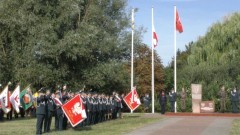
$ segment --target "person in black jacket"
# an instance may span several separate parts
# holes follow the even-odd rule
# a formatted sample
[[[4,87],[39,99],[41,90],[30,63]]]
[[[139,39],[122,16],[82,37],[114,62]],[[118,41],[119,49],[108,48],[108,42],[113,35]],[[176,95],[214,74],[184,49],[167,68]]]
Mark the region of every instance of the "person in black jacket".
[[[70,98],[69,93],[66,92],[66,88],[64,85],[62,95],[62,104],[65,104],[69,99]],[[66,115],[64,115],[63,120],[63,130],[66,130],[67,128],[67,123],[68,119],[67,119]]]
[[[171,106],[171,112],[174,112],[175,110],[176,94],[174,91],[174,89],[172,89],[170,93],[169,91],[169,97],[171,98],[169,98]]]
[[[53,98],[55,98],[50,92],[50,90],[47,90],[46,93],[46,114],[44,124],[44,132],[50,132],[51,122],[52,120],[52,116],[54,115],[54,105],[53,105],[54,103]]]
[[[46,114],[45,108],[46,102],[45,104],[46,100],[45,102],[45,96],[43,92],[43,89],[40,89],[39,92],[39,96],[37,98],[37,103],[36,112],[37,120],[36,129],[36,133],[37,135],[42,134],[42,128],[44,119]]]
[[[231,100],[233,109],[232,112],[234,113],[238,113],[238,97],[239,99],[238,93],[235,87],[233,91],[231,91]]]
[[[61,107],[62,105],[61,92],[59,91],[57,91],[55,96],[57,97],[54,98],[55,110],[55,129],[58,130],[63,130],[63,119],[64,115]]]
[[[88,126],[91,125],[92,121],[92,117],[93,105],[93,101],[91,93],[88,93],[87,96],[86,100],[86,104],[87,108],[86,106],[87,110],[86,114],[87,112],[87,124]]]
[[[167,98],[164,91],[162,91],[162,94],[161,92],[159,100],[161,107],[161,114],[165,114],[166,105],[167,99]]]

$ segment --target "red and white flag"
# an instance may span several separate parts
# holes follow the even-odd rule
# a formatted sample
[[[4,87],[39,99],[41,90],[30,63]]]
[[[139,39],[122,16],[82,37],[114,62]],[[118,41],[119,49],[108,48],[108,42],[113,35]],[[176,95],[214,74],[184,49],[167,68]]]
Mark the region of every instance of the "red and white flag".
[[[129,109],[133,111],[141,104],[139,96],[136,90],[136,87],[134,87],[132,91],[125,96],[124,99],[123,99],[129,108]]]
[[[54,101],[57,106],[62,106],[62,102],[57,98],[54,98]]]
[[[19,99],[20,95],[20,85],[18,85],[15,89],[10,97],[10,101],[13,107],[16,111],[18,114],[20,112],[19,108],[20,104],[20,97]]]
[[[87,118],[84,106],[81,98],[79,94],[77,95],[73,98],[63,105],[62,104],[62,109],[64,113],[67,117],[73,127],[74,127],[83,121]]]
[[[183,29],[180,18],[178,14],[178,11],[176,9],[176,30],[180,33],[184,32],[183,31]]]
[[[8,108],[8,103],[9,101],[8,98],[9,100],[8,96],[9,98],[8,93],[8,84],[1,93],[0,96],[0,100],[2,109],[5,113],[9,113],[7,112],[11,111],[11,108]]]
[[[158,37],[156,31],[155,33],[155,28],[153,24],[152,28],[153,26],[153,42],[154,48],[157,47],[158,41]]]

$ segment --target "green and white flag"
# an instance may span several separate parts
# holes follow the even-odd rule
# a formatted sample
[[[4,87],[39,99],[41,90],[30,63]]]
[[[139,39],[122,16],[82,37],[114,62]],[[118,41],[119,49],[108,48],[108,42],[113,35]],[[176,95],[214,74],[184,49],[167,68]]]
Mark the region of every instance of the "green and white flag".
[[[20,98],[21,104],[24,110],[26,110],[32,106],[33,104],[33,99],[32,92],[30,86],[31,85],[27,86],[24,90],[22,90],[20,94]]]

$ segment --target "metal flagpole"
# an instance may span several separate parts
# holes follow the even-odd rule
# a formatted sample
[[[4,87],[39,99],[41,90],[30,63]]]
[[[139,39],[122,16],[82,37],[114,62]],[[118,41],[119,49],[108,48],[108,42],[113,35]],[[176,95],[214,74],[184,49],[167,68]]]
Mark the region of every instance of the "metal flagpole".
[[[153,23],[153,6],[152,9],[152,112],[153,114],[155,110],[154,109],[154,52],[153,37],[153,26],[154,28]]]
[[[132,46],[131,51],[132,49],[131,56],[131,90],[130,88],[131,92],[133,88],[133,61],[134,53],[133,55],[134,51],[133,53],[134,49],[133,51],[134,47],[134,9],[132,9],[132,43],[131,48]],[[132,109],[131,112],[132,113],[133,113]]]
[[[177,58],[176,43],[176,6],[174,6],[174,90],[176,94],[177,86],[177,63],[176,65]],[[176,111],[177,105],[175,101],[175,114],[177,111],[177,109]]]

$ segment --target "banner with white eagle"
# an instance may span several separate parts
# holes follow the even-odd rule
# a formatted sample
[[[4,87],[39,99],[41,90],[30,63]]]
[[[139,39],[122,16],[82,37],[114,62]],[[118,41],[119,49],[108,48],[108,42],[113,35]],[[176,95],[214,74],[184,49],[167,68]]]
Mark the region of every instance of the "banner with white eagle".
[[[67,117],[73,127],[75,127],[76,126],[87,118],[84,106],[81,98],[79,94],[77,95],[73,98],[63,105],[62,104],[62,109],[64,113]]]
[[[141,104],[140,99],[136,90],[136,87],[134,87],[131,91],[131,92],[126,95],[123,100],[124,100],[127,105],[131,111],[133,111]]]

